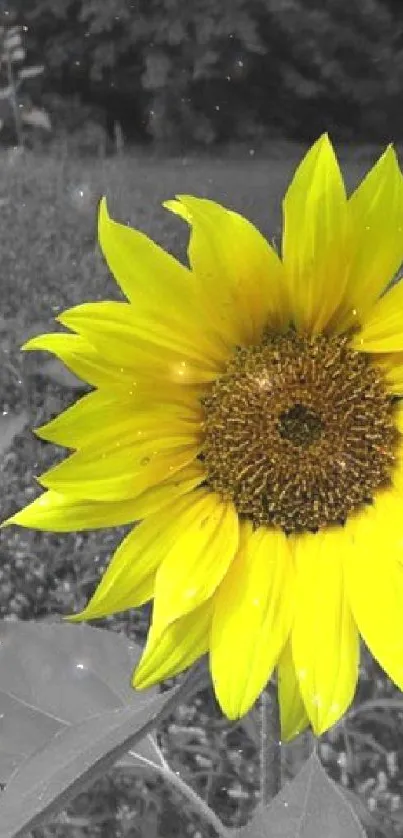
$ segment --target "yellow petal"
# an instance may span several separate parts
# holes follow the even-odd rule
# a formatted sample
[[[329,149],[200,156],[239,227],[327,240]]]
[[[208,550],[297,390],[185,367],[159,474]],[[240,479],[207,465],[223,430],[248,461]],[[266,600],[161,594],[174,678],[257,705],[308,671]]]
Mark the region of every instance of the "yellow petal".
[[[102,335],[111,340],[113,355],[108,354],[112,361],[121,362],[123,349],[128,353],[127,362],[131,363],[131,354],[135,348],[147,348],[151,344],[150,351],[165,350],[174,357],[179,356],[194,360],[200,364],[214,366],[218,352],[221,361],[228,355],[228,351],[219,353],[219,344],[210,338],[208,329],[199,314],[195,322],[190,321],[186,312],[182,310],[181,300],[177,298],[175,312],[170,318],[166,318],[166,311],[163,306],[163,300],[159,300],[159,309],[155,315],[135,305],[119,302],[104,301],[81,304],[63,312],[56,319],[71,330],[87,337],[90,342],[97,346]]]
[[[401,279],[374,304],[359,331],[353,336],[351,344],[353,348],[363,352],[384,353],[391,353],[403,351],[403,283]],[[402,250],[403,248],[403,233],[402,235]]]
[[[127,298],[134,303],[143,301],[156,303],[160,308],[166,305],[175,307],[182,295],[187,296],[192,286],[192,277],[189,271],[172,256],[141,232],[111,219],[108,212],[106,199],[102,198],[99,207],[98,230],[99,242],[109,268]]]
[[[203,316],[203,306],[204,292],[196,276],[144,234],[139,231],[113,221],[109,216],[105,199],[101,200],[99,212],[99,241],[108,265],[126,296],[134,305],[136,317],[136,336],[147,336],[171,347],[173,343],[190,345],[194,351],[198,347],[213,359],[225,358],[224,346],[218,335],[213,335],[207,316]]]
[[[247,713],[269,680],[290,631],[293,606],[293,570],[290,549],[284,533],[260,527],[253,533],[251,524],[242,525],[239,550],[214,597],[214,608],[212,625],[210,663],[215,692],[219,703],[226,716],[231,719],[238,718]]]
[[[79,305],[65,312],[57,318],[62,324],[77,332],[83,337],[102,355],[119,368],[131,371],[135,378],[156,377],[179,383],[191,383],[211,380],[216,377],[228,352],[222,353],[220,364],[207,353],[207,349],[203,345],[203,335],[195,330],[195,339],[186,338],[186,320],[184,315],[182,328],[175,334],[173,329],[169,340],[163,335],[162,330],[151,333],[150,328],[135,317],[134,308],[126,303],[104,301]]]
[[[77,499],[82,498],[101,501],[118,501],[135,497],[153,485],[167,478],[196,459],[201,447],[190,436],[181,443],[181,438],[165,438],[125,443],[119,446],[115,442],[100,449],[86,448],[73,454],[65,460],[47,471],[37,479],[41,485]]]
[[[284,198],[283,207],[284,225],[283,229],[282,254],[292,318],[297,328],[314,334],[325,329],[343,297],[347,275],[348,249],[347,201],[342,176],[329,138],[325,133],[310,149],[297,170]]]
[[[95,348],[85,339],[80,336],[61,333],[50,333],[37,336],[28,340],[21,348],[25,351],[41,350],[53,353],[58,358],[77,376],[84,381],[96,387],[106,386],[111,389],[115,384],[120,388],[125,385],[129,391],[135,378],[133,370],[111,364],[106,355],[99,354]]]
[[[182,527],[190,526],[194,518],[195,509],[198,505],[199,491],[176,499],[157,513],[149,516],[139,524],[124,540],[114,555],[95,592],[86,607],[80,614],[70,615],[68,619],[74,621],[91,620],[139,606],[152,597],[154,592],[156,571],[167,556],[181,534]]]
[[[302,536],[295,541],[295,552],[297,576],[295,617],[292,632],[292,653],[301,694],[313,729],[318,736],[339,720],[353,699],[358,676],[359,650],[359,638],[347,597],[343,569],[343,557],[352,548],[348,522],[345,527]]]
[[[403,441],[400,439],[395,455],[395,461],[393,469],[391,473],[391,477],[393,486],[393,490],[397,492],[403,500]],[[402,423],[400,423],[401,427],[399,428],[402,434]]]
[[[219,495],[203,490],[198,490],[194,495],[194,503],[191,513],[191,520],[184,522],[182,527],[178,529],[176,540],[165,557],[157,573],[152,628],[155,633],[160,634],[172,622],[192,611],[211,597],[227,571],[235,555],[238,545],[239,530],[237,513],[232,503],[220,501]]]
[[[354,246],[354,250],[349,272],[349,279],[343,311],[338,318],[338,330],[342,331],[358,323],[365,324],[374,304],[395,274],[403,260],[403,182],[395,152],[390,145],[350,197],[348,203],[348,208]]]
[[[211,620],[211,601],[207,601],[198,608],[168,626],[162,634],[154,634],[152,629],[149,633],[143,654],[133,676],[132,685],[138,689],[144,689],[164,680],[173,677],[187,668],[208,650]]]
[[[202,420],[200,403],[194,396],[194,404],[176,404],[164,403],[161,398],[158,402],[136,398],[137,392],[132,395],[122,394],[120,398],[113,394],[98,390],[86,395],[49,422],[34,431],[38,437],[64,446],[78,449],[83,447],[98,449],[110,443],[132,440],[156,439],[161,433],[162,427],[168,437],[181,436],[191,433],[196,434]]]
[[[35,500],[3,522],[2,527],[14,524],[45,531],[68,532],[119,526],[138,520],[157,511],[168,504],[175,498],[190,492],[205,479],[205,472],[201,462],[195,461],[170,477],[165,481],[147,489],[134,499],[110,502],[103,502],[85,499],[75,499],[51,490],[44,493]]]
[[[286,742],[291,740],[303,731],[309,724],[309,719],[301,696],[292,655],[291,642],[287,641],[280,655],[277,668],[278,682],[278,694],[280,711],[281,739]]]
[[[374,657],[400,689],[403,689],[403,525],[402,521],[403,499],[392,492],[384,492],[376,497],[374,506],[358,519],[354,540],[354,551],[345,562],[346,584],[349,601],[358,628]]]
[[[398,352],[396,353],[385,353],[373,356],[372,360],[375,365],[381,368],[384,374],[387,390],[392,395],[403,395],[403,352]]]
[[[268,324],[281,328],[288,323],[288,315],[285,306],[284,290],[282,286],[282,265],[276,253],[256,228],[240,215],[223,207],[211,200],[195,198],[187,195],[179,195],[175,201],[165,202],[164,206],[184,218],[192,227],[189,249],[189,258],[193,271],[199,279],[205,295],[204,305],[208,308],[208,315],[220,334],[225,337],[229,345],[243,343],[249,344],[259,341],[263,327]]]

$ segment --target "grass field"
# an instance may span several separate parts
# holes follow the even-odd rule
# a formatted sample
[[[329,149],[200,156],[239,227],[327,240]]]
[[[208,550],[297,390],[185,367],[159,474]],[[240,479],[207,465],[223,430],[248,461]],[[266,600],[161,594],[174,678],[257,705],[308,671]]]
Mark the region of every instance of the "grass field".
[[[1,264],[0,291],[0,395],[5,413],[14,416],[25,410],[29,420],[0,456],[1,520],[39,494],[34,478],[62,456],[64,452],[35,438],[29,429],[46,421],[89,389],[66,376],[64,380],[55,367],[44,368],[48,357],[40,353],[21,354],[17,348],[28,336],[57,328],[52,319],[63,309],[84,301],[122,298],[101,259],[96,242],[96,210],[100,195],[107,194],[111,215],[143,230],[179,257],[186,259],[187,230],[181,222],[161,208],[161,201],[182,192],[213,198],[247,215],[270,238],[279,239],[281,198],[302,150],[289,145],[262,159],[248,153],[229,159],[151,159],[140,155],[93,162],[10,154],[0,157]],[[83,607],[114,549],[128,528],[77,534],[57,535],[12,528],[0,532],[0,617],[38,620],[50,613],[66,613]],[[247,818],[256,802],[258,775],[256,745],[242,726],[224,723],[212,699],[204,693],[192,707],[184,708],[160,732],[169,761],[207,800],[228,825],[237,826]],[[179,800],[154,783],[113,775],[76,801],[65,820],[45,833],[60,836],[147,835],[180,836],[209,834],[205,826],[195,822],[188,808],[181,805],[179,819],[174,812]],[[389,754],[403,748],[403,722],[390,714],[377,722],[375,738],[370,725],[358,724],[352,732],[341,729],[323,739],[322,757],[332,775],[370,802],[370,808],[381,813],[384,830],[392,823],[399,834],[403,834],[402,771],[392,772]],[[342,156],[348,187],[352,188],[376,157],[376,149],[344,150]],[[395,696],[394,688],[365,657],[360,698]],[[143,641],[147,626],[148,608],[99,623]],[[127,814],[136,813],[134,822]]]

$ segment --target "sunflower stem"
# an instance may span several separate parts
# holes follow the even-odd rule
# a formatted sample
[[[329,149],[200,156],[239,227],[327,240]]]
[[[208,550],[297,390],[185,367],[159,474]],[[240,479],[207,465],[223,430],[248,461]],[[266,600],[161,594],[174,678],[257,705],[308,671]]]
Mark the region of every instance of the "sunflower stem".
[[[260,726],[260,801],[262,806],[267,806],[280,790],[281,786],[281,750],[279,708],[276,688],[267,688],[261,693],[260,710],[261,721]]]
[[[191,806],[194,812],[198,814],[201,819],[210,824],[221,838],[231,838],[232,831],[225,826],[220,819],[203,798],[200,797],[194,789],[190,786],[176,773],[173,772],[168,768],[158,770],[159,772],[166,782],[167,782],[187,799]]]

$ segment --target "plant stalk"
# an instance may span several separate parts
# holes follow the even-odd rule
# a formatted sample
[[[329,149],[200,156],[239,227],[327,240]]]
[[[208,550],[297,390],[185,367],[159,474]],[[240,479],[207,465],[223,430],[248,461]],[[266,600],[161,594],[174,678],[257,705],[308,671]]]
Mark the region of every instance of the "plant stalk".
[[[272,799],[277,795],[281,788],[281,746],[279,708],[276,687],[268,687],[261,693],[260,708],[260,802],[263,807],[268,806]]]

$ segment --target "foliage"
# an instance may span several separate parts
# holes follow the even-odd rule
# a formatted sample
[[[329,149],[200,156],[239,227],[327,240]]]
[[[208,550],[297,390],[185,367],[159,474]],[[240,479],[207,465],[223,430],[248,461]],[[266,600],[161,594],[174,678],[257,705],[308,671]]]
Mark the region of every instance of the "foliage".
[[[0,129],[11,126],[12,131],[19,146],[24,146],[24,126],[31,126],[35,129],[50,130],[51,126],[48,114],[43,108],[34,107],[29,93],[26,88],[26,83],[42,74],[44,69],[43,65],[26,65],[26,51],[23,40],[23,27],[19,25],[0,26]]]
[[[387,0],[353,0],[348,5],[327,0],[318,5],[317,0],[232,0],[232,4],[218,4],[211,0],[196,0],[185,5],[181,0],[110,0],[37,0],[29,5],[23,0],[15,0],[15,5],[29,29],[30,43],[34,56],[44,44],[48,70],[47,88],[64,93],[80,93],[86,101],[100,104],[107,114],[107,127],[111,133],[115,120],[121,123],[126,134],[140,140],[148,136],[164,142],[209,144],[230,139],[251,139],[282,134],[310,140],[326,127],[343,139],[387,139],[401,136],[403,127],[399,98],[403,83],[403,21],[398,3]]]

